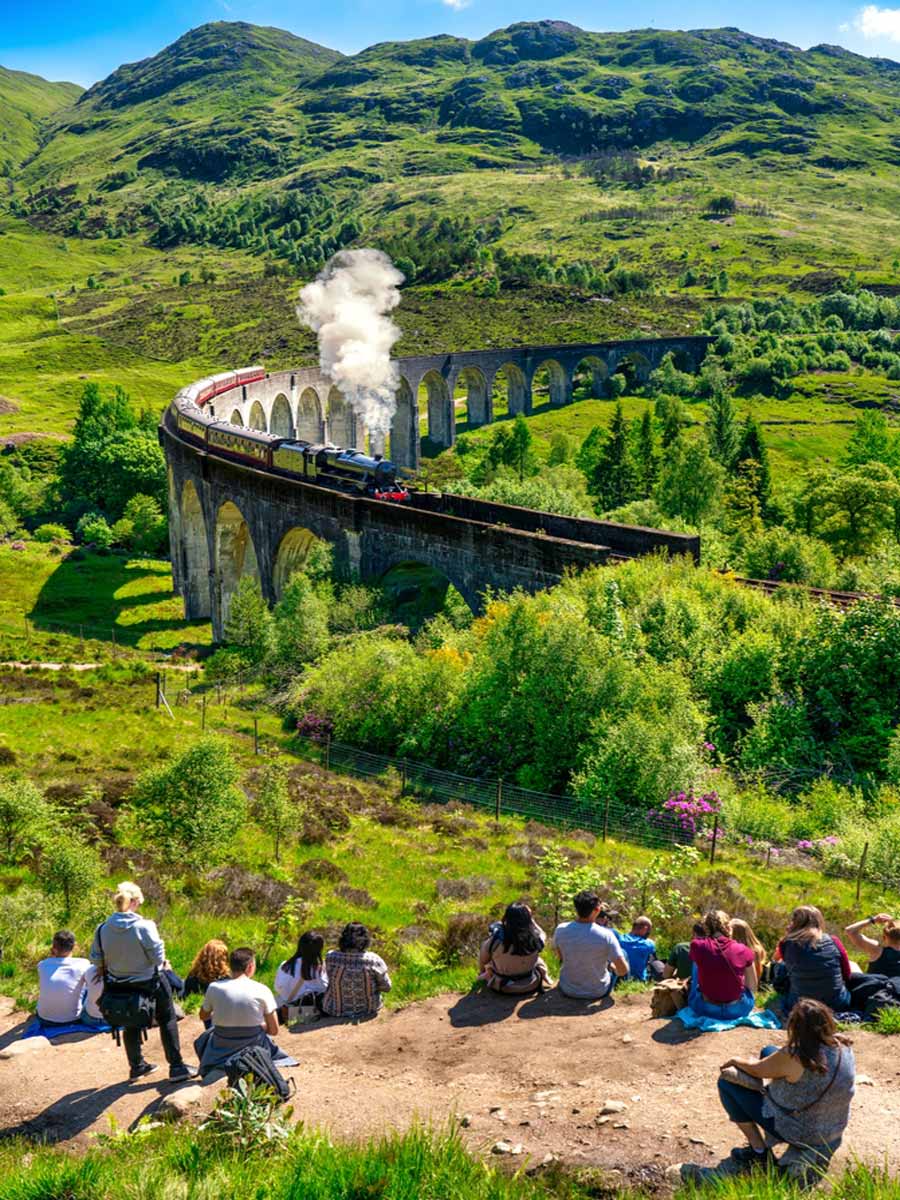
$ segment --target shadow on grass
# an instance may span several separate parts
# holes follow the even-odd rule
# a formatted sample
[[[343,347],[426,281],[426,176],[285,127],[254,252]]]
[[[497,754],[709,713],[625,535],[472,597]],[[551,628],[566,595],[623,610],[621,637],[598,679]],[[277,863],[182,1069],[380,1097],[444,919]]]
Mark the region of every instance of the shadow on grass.
[[[170,571],[169,564],[147,560],[137,560],[115,554],[104,555],[75,550],[65,556],[45,582],[28,617],[34,629],[51,634],[67,634],[134,648],[150,635],[184,632],[182,644],[188,650],[203,648],[203,643],[191,641],[192,629],[179,617],[163,617],[141,614],[141,609],[171,601],[171,593],[150,591],[121,595],[122,591],[139,580],[168,579]],[[139,619],[122,621],[124,614],[134,615],[137,609]]]

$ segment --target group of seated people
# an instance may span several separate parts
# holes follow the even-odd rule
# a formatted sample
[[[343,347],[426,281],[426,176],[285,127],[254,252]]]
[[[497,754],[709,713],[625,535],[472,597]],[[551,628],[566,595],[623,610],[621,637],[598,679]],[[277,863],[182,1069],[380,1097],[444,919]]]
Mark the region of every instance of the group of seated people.
[[[50,956],[38,963],[39,989],[36,1021],[48,1034],[72,1027],[90,1030],[106,1029],[102,1011],[103,993],[137,993],[148,999],[173,1081],[196,1077],[198,1069],[184,1062],[179,1039],[177,1000],[189,995],[202,995],[200,1015],[206,1030],[195,1043],[202,1075],[223,1066],[231,1056],[254,1044],[269,1048],[275,1061],[286,1066],[293,1062],[272,1040],[280,1025],[294,1020],[304,1011],[357,1021],[376,1015],[392,983],[384,960],[369,949],[371,938],[364,924],[347,923],[340,936],[338,948],[323,956],[325,945],[322,935],[311,930],[300,937],[294,954],[278,966],[274,991],[254,978],[257,962],[252,948],[240,947],[231,950],[220,940],[211,940],[199,951],[184,981],[172,970],[156,923],[139,915],[144,896],[136,884],[126,881],[118,885],[114,898],[116,911],[96,928],[89,958],[75,957],[76,935],[64,929],[54,935]],[[121,1029],[131,1080],[139,1079],[157,1069],[144,1059],[140,1029]]]

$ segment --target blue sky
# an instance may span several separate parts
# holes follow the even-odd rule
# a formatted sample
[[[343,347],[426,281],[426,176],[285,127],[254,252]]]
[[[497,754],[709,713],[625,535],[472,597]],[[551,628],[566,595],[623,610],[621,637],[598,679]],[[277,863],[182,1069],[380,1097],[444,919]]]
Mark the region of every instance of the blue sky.
[[[761,0],[749,6],[743,0],[701,0],[677,5],[650,0],[589,3],[585,0],[325,0],[117,0],[0,0],[0,65],[88,85],[123,63],[152,55],[192,27],[213,20],[239,20],[277,26],[345,52],[353,52],[379,41],[419,37],[444,32],[474,38],[516,21],[554,17],[594,30],[620,30],[645,27],[676,28],[735,26],[760,35],[777,37],[804,47],[821,42],[837,43],[862,53],[900,59],[900,7],[890,7],[899,0],[870,3],[848,0]]]

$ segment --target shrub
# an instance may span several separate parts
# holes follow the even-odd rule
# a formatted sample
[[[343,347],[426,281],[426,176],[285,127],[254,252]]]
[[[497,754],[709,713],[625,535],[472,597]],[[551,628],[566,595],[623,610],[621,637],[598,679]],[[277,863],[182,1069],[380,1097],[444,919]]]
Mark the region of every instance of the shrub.
[[[71,542],[71,535],[68,529],[64,525],[50,523],[46,523],[39,526],[34,532],[34,539],[41,543],[50,543],[54,542],[67,543]]]
[[[262,594],[259,581],[250,575],[243,575],[232,596],[223,635],[230,648],[238,650],[247,662],[254,665],[262,662],[271,651],[273,639],[273,617]]]
[[[751,578],[789,582],[825,588],[833,585],[837,568],[835,559],[830,549],[821,540],[777,526],[748,539],[741,558],[741,570]]]
[[[0,849],[7,863],[16,863],[45,836],[49,823],[50,809],[42,794],[29,780],[12,776],[0,777]]]
[[[79,520],[76,527],[76,535],[82,543],[95,545],[104,548],[111,546],[113,541],[113,533],[105,517],[97,512],[90,512],[83,515]]]
[[[96,850],[70,830],[61,833],[43,847],[37,874],[42,887],[47,895],[60,895],[62,899],[62,917],[67,920],[76,908],[84,908],[93,898],[93,894],[99,886],[103,876],[101,861]]]
[[[790,802],[761,789],[742,792],[726,802],[725,807],[726,826],[729,830],[763,843],[782,845],[790,841],[792,836],[794,812]]]
[[[168,763],[151,768],[140,777],[135,787],[131,807],[138,825],[149,843],[158,848],[170,866],[198,866],[221,861],[246,815],[246,798],[237,784],[239,773],[228,743],[214,737],[206,737]]]

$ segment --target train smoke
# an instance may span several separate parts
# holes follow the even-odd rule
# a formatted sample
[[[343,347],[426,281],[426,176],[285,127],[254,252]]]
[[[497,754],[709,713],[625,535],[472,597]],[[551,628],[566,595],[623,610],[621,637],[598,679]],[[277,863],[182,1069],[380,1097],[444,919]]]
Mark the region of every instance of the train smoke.
[[[399,286],[405,279],[384,253],[372,248],[338,252],[313,282],[302,289],[297,310],[300,320],[317,334],[321,369],[345,397],[378,446],[383,446],[396,408],[396,394],[399,384],[399,372],[389,355],[401,332],[388,314],[400,304]]]

